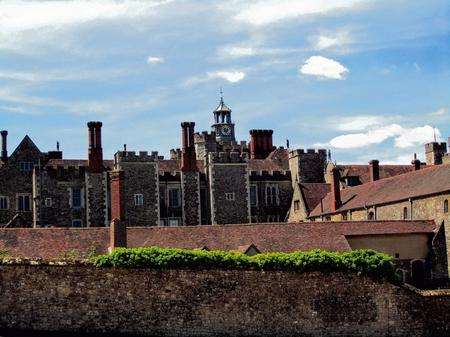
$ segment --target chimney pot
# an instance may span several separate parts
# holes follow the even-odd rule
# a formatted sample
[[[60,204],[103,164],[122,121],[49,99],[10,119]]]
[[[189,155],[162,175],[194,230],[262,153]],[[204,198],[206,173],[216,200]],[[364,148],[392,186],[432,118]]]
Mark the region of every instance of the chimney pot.
[[[7,139],[8,131],[4,130],[2,130],[1,132],[0,130],[1,138],[2,138],[1,157],[0,159],[5,163],[6,163],[8,159],[7,144]]]
[[[89,142],[88,157],[88,167],[90,172],[95,173],[99,173],[103,172],[103,163],[102,142],[102,138],[101,134],[102,122],[96,121],[92,121],[87,123],[88,129]]]
[[[370,168],[370,179],[372,182],[375,181],[379,180],[379,161],[377,160],[372,160],[369,162]]]
[[[338,167],[333,167],[332,172],[332,187],[331,185],[332,190],[332,194],[333,198],[332,203],[332,211],[337,211],[342,205],[341,197],[340,192],[340,172]]]

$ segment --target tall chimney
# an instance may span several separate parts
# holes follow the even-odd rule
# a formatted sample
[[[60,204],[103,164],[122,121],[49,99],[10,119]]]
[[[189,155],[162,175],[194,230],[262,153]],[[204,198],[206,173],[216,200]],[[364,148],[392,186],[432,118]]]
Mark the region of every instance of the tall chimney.
[[[250,146],[250,159],[265,159],[273,150],[273,130],[250,130],[250,134],[251,138],[249,146]]]
[[[338,167],[333,167],[332,172],[332,182],[331,180],[332,195],[333,199],[332,200],[332,211],[337,211],[342,205],[341,197],[340,192],[340,172]]]
[[[88,168],[91,173],[99,173],[103,172],[103,160],[102,145],[102,141],[101,132],[102,122],[96,121],[92,121],[87,123],[88,129],[89,142],[88,157]]]
[[[195,122],[182,122],[181,125],[182,130],[181,135],[182,142],[181,157],[181,170],[185,172],[188,171],[196,171],[197,169],[196,155],[194,143],[194,130]]]
[[[369,162],[370,168],[370,180],[371,182],[379,180],[379,161],[377,160],[372,160]]]
[[[414,169],[414,171],[420,170],[421,166],[421,163],[419,159],[417,159],[417,156],[415,152],[414,154],[414,158],[411,163],[413,165]]]
[[[2,162],[6,163],[8,159],[7,144],[7,139],[8,131],[4,130],[0,131],[0,132],[2,140],[2,144],[1,157]]]

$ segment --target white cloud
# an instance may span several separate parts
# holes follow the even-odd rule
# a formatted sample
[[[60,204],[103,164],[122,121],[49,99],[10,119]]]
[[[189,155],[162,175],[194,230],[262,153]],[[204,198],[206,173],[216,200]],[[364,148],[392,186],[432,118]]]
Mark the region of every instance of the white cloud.
[[[330,145],[336,148],[345,149],[366,147],[375,144],[379,144],[393,137],[394,141],[395,147],[400,148],[407,148],[417,146],[433,140],[435,135],[439,139],[441,135],[439,130],[427,125],[420,127],[407,128],[396,124],[382,126],[373,128],[365,132],[342,135],[336,137],[330,140]]]
[[[4,70],[0,69],[0,79],[30,82],[39,82],[62,81],[92,80],[102,81],[137,73],[137,70],[127,69],[72,69],[56,70],[54,69],[50,70],[32,71],[28,72],[24,71],[18,71]]]
[[[326,79],[330,79],[343,80],[349,71],[345,66],[334,60],[320,56],[312,56],[306,60],[299,70],[302,74],[315,76],[319,78]]]
[[[231,83],[236,83],[244,79],[246,75],[246,73],[242,71],[230,71],[222,70],[220,71],[209,72],[204,76],[200,76],[192,77],[186,80],[184,84],[187,86],[193,85],[209,81],[215,79],[223,79]]]
[[[237,8],[238,12],[234,17],[235,20],[257,26],[265,25],[289,19],[294,19],[300,16],[305,15],[323,14],[335,11],[341,9],[349,9],[364,1],[362,0],[316,0],[312,1],[308,0],[299,0],[295,1],[289,0],[269,0],[247,1],[248,0],[241,2],[241,7],[234,2],[232,7]]]
[[[14,33],[37,29],[52,27],[53,28],[58,28],[69,25],[84,23],[101,19],[112,19],[122,17],[134,17],[144,15],[154,8],[170,1],[141,1],[137,0],[127,1],[100,0],[56,1],[35,1],[7,0],[0,3],[1,20],[0,21],[0,31],[4,33]]]
[[[340,123],[335,127],[339,130],[344,131],[357,131],[364,130],[371,126],[384,124],[383,123],[384,118],[379,116],[365,115],[367,116],[361,115],[363,116],[344,117]]]
[[[437,110],[428,114],[431,116],[443,116],[447,114],[448,113],[448,109],[443,107],[442,107]]]
[[[227,80],[227,81],[232,83],[236,83],[244,79],[246,74],[244,72],[240,71],[215,71],[217,72],[212,72],[208,73],[208,77],[212,79],[217,78],[221,78]]]
[[[404,129],[402,133],[395,139],[395,146],[401,148],[406,148],[414,146],[418,144],[423,144],[434,140],[434,138],[439,139],[441,135],[439,130],[428,125],[421,127],[417,127],[410,129]]]
[[[160,57],[153,56],[149,56],[147,59],[147,63],[149,64],[153,64],[162,63],[165,61],[164,58]]]
[[[323,34],[316,36],[313,40],[313,49],[319,50],[332,49],[332,50],[340,48],[345,45],[351,42],[348,30],[343,30],[333,33]]]
[[[239,57],[252,56],[256,54],[256,52],[255,48],[251,47],[231,46],[227,48],[220,48],[219,52],[221,53],[225,52],[228,56],[233,57]]]

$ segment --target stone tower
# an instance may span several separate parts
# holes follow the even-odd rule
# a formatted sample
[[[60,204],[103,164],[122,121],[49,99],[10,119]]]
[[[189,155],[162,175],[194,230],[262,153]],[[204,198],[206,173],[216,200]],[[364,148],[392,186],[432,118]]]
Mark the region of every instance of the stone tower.
[[[250,209],[248,163],[248,157],[246,153],[241,154],[237,152],[226,153],[221,151],[220,153],[209,153],[209,160],[208,171],[210,182],[211,221],[213,225],[220,224],[237,224],[250,222]]]
[[[313,150],[315,149],[299,149],[297,150],[293,150],[289,152],[289,165],[292,177],[292,182],[305,183],[321,183],[325,182],[325,172],[327,160],[327,154],[325,149]]]
[[[425,144],[425,148],[426,164],[429,165],[437,165],[442,164],[442,159],[445,154],[446,154],[447,150],[447,144],[444,142],[440,143],[436,142],[433,142]]]

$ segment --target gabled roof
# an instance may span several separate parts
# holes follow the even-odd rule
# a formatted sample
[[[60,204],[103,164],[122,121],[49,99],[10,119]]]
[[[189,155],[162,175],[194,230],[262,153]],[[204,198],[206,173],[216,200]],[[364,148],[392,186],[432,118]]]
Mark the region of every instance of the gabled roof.
[[[450,164],[443,164],[428,167],[418,170],[388,178],[382,179],[357,186],[341,189],[341,195],[342,205],[337,211],[337,213],[345,210],[358,209],[368,206],[377,205],[406,200],[412,198],[430,195],[450,191]],[[319,204],[309,216],[317,216],[323,214],[327,214],[334,213],[331,208],[332,202],[332,196],[329,192],[322,202],[323,208],[323,213]]]
[[[14,157],[18,153],[23,150],[30,149],[38,154],[41,154],[41,151],[39,149],[31,139],[28,135],[26,135],[19,144],[16,148],[11,155],[11,157]]]
[[[370,165],[336,165],[340,170],[341,178],[353,176],[353,177],[357,176],[362,184],[370,182]],[[380,179],[382,179],[413,171],[414,167],[411,165],[379,165],[379,169]]]
[[[320,202],[331,190],[331,185],[326,183],[299,183],[299,187],[304,199],[305,204],[307,212],[311,212]]]

